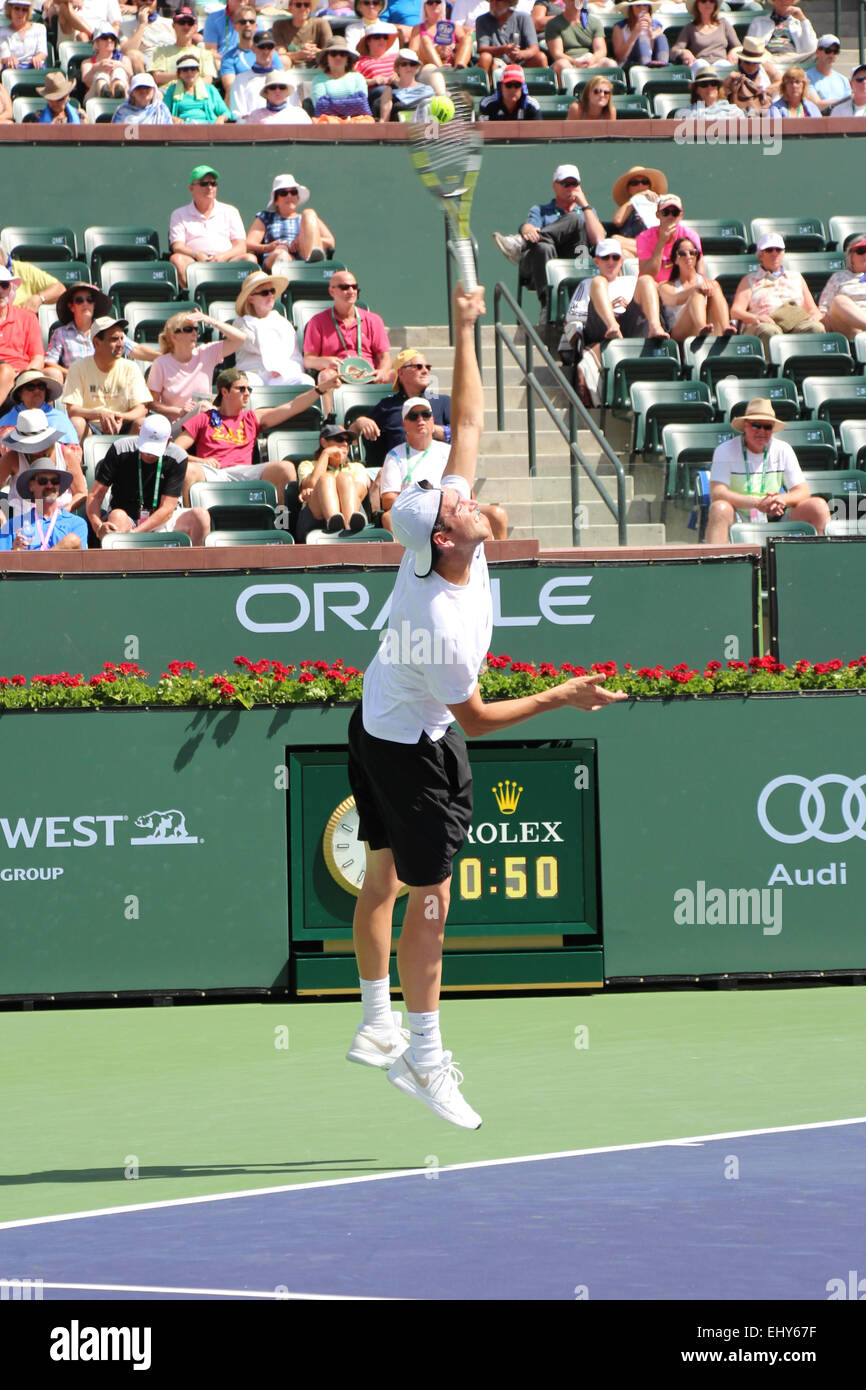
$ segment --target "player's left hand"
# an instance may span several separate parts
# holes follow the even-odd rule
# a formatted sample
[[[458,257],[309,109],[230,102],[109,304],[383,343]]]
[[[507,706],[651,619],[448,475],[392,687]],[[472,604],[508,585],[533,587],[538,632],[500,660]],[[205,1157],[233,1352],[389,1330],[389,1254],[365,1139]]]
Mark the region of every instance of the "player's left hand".
[[[598,673],[592,673],[585,676],[573,678],[560,687],[566,697],[566,702],[569,706],[590,712],[600,709],[609,704],[629,699],[626,691],[609,691],[604,688],[605,675]]]

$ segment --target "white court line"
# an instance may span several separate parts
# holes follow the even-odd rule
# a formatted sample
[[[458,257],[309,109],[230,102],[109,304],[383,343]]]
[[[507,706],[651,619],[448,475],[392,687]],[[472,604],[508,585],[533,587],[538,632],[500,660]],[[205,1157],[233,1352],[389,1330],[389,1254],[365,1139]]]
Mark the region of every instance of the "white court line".
[[[105,1216],[270,1195],[276,1195],[393,1180],[409,1177],[428,1177],[432,1170],[438,1174],[504,1166],[665,1147],[685,1146],[729,1139],[754,1137],[827,1128],[866,1124],[866,1116],[845,1119],[787,1125],[613,1145],[475,1161],[442,1166],[434,1170],[427,1167],[304,1183],[290,1184],[208,1195],[172,1199],[0,1222],[0,1231],[9,1229]]]
[[[269,1299],[279,1301],[301,1300],[312,1301],[389,1301],[368,1296],[307,1293],[288,1291],[275,1292],[274,1290],[258,1291],[185,1287],[143,1286],[131,1285],[51,1282],[39,1280],[39,1288],[64,1290],[121,1292],[179,1295],[223,1296],[237,1298]]]

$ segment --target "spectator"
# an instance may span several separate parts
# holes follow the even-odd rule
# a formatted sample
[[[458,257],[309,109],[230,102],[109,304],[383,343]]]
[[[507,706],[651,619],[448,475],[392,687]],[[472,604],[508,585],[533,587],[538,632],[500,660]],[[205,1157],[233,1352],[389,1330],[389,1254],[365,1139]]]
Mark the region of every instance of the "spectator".
[[[851,340],[859,332],[866,330],[866,233],[853,236],[845,249],[846,269],[835,272],[828,281],[821,294],[818,307],[825,320],[827,331],[840,332]]]
[[[92,329],[93,355],[75,360],[71,365],[64,384],[62,399],[81,441],[89,434],[117,434],[130,433],[146,415],[146,406],[153,398],[137,365],[123,358],[126,320],[106,316],[94,319]]]
[[[714,450],[710,475],[710,503],[706,539],[708,545],[728,544],[730,527],[736,519],[773,522],[783,519],[788,511],[789,519],[808,522],[822,535],[829,516],[827,504],[822,498],[812,498],[793,449],[775,436],[785,429],[785,422],[777,419],[770,399],[756,398],[749,401],[744,415],[732,419],[731,424],[743,437],[726,441]]]
[[[604,238],[597,245],[594,255],[597,274],[582,281],[575,291],[566,314],[560,349],[574,346],[576,338],[581,337],[584,350],[593,352],[598,370],[601,362],[601,346],[609,339],[628,337],[644,337],[665,338],[669,336],[661,323],[659,291],[652,277],[623,274],[623,253],[619,242],[613,238]]]
[[[555,14],[547,23],[544,30],[544,37],[550,61],[559,80],[559,74],[571,68],[605,67],[616,65],[614,59],[608,57],[604,27],[600,18],[589,14],[586,4],[573,0],[565,0],[564,10]]]
[[[718,282],[696,271],[700,254],[688,236],[680,236],[673,245],[671,272],[669,278],[659,284],[659,297],[664,310],[664,321],[675,341],[682,343],[692,337],[703,338],[714,333],[724,338],[733,335],[737,330],[731,326],[727,303]]]
[[[691,22],[682,29],[671,50],[671,61],[692,66],[701,59],[711,65],[727,61],[734,62],[734,56],[739,49],[739,39],[727,16],[720,14],[720,0],[686,0],[686,7],[692,17]]]
[[[383,124],[394,120],[411,119],[415,111],[434,96],[436,89],[428,82],[419,80],[421,61],[419,55],[410,48],[403,48],[398,51],[394,64],[395,86],[385,86],[381,93],[379,107],[379,119]],[[439,72],[434,67],[433,72],[444,90],[444,82]],[[484,117],[479,113],[479,120]]]
[[[367,83],[367,95],[371,110],[382,94],[384,87],[396,84],[394,65],[399,48],[399,43],[397,26],[383,21],[379,21],[367,27],[358,47],[359,59],[355,71],[362,75]]]
[[[700,236],[680,220],[683,214],[683,205],[678,195],[667,193],[658,201],[658,225],[647,229],[636,237],[635,241],[641,274],[650,274],[659,284],[670,278],[672,266],[672,250],[679,238],[686,236],[692,241],[698,252],[698,262],[695,268],[699,274],[705,273]]]
[[[792,65],[782,74],[779,97],[770,105],[769,111],[785,118],[820,118],[821,113],[817,106],[805,96],[807,85],[806,73],[802,67]]]
[[[165,88],[163,100],[175,124],[224,124],[229,118],[229,110],[214,86],[204,81],[201,76],[199,56],[190,54],[177,59],[177,79]]]
[[[851,75],[852,93],[851,99],[836,107],[830,114],[834,117],[866,117],[866,65],[861,65],[854,68]]]
[[[172,124],[172,119],[160,96],[155,79],[148,73],[134,75],[130,83],[128,97],[117,108],[112,117],[112,123],[165,125]]]
[[[192,54],[200,59],[201,73],[205,81],[212,82],[216,79],[219,65],[214,53],[203,45],[197,33],[198,20],[195,11],[185,4],[177,9],[173,18],[174,42],[153,50],[148,63],[148,69],[160,87],[168,84],[176,72],[177,60],[182,56]]]
[[[303,372],[303,362],[294,327],[275,307],[277,297],[283,295],[289,281],[278,275],[269,275],[256,270],[244,281],[236,300],[236,316],[233,327],[242,337],[236,348],[236,365],[253,385],[314,385],[314,379]]]
[[[605,226],[609,233],[619,241],[626,256],[636,256],[636,238],[641,232],[658,225],[657,209],[660,198],[668,192],[667,179],[660,170],[643,166],[634,166],[617,179],[612,189],[612,199],[616,209],[612,221]]]
[[[350,47],[357,49],[358,42],[364,35],[367,27],[379,21],[380,17],[386,6],[385,0],[354,0],[354,11],[358,21],[347,25],[342,33]]]
[[[237,369],[226,369],[216,377],[213,406],[188,420],[175,443],[189,453],[184,498],[188,505],[189,489],[195,481],[242,480],[261,478],[274,483],[282,500],[286,484],[296,479],[295,467],[290,461],[254,462],[257,437],[264,430],[274,429],[292,417],[314,405],[319,397],[332,388],[336,380],[335,373],[328,373],[319,384],[283,405],[257,410],[249,409],[250,385],[245,374]]]
[[[231,21],[238,34],[238,44],[221,59],[219,73],[224,96],[230,105],[230,95],[233,84],[238,76],[252,68],[256,61],[254,40],[259,31],[257,14],[254,4],[244,4],[234,14]],[[281,59],[275,57],[273,66],[281,70],[284,65]]]
[[[111,316],[111,301],[96,285],[79,281],[65,288],[57,303],[58,327],[53,330],[46,353],[46,374],[62,384],[72,363],[93,354],[91,331],[94,319]],[[157,354],[153,348],[137,343],[126,337],[124,341],[124,356],[143,361],[153,361]]]
[[[296,181],[291,174],[277,176],[273,182],[270,200],[266,208],[257,213],[250,227],[246,242],[247,250],[255,255],[265,270],[274,270],[280,261],[321,262],[335,247],[334,236],[312,207],[305,207],[310,198],[310,189]]]
[[[52,8],[56,11],[58,22],[58,41],[70,40],[91,41],[98,28],[111,27],[119,31],[123,17],[118,0],[60,0]],[[43,13],[47,13],[48,5],[43,6]]]
[[[313,316],[307,324],[304,342],[304,366],[311,371],[339,371],[342,362],[348,358],[361,358],[375,369],[374,381],[386,382],[392,371],[390,345],[384,323],[380,316],[366,309],[358,308],[359,287],[355,276],[347,269],[333,272],[329,284],[329,295],[333,302],[332,307]]]
[[[742,72],[735,70],[725,79],[724,90],[725,99],[735,106],[741,115],[759,115],[768,109],[772,101],[769,91],[763,90]]]
[[[413,28],[420,23],[422,0],[389,0],[389,4],[382,14],[382,19],[398,26],[400,44],[407,44]]]
[[[29,551],[43,551],[51,549],[78,550],[87,548],[87,524],[61,504],[61,495],[71,484],[71,474],[58,466],[49,456],[28,459],[28,467],[20,471],[16,479],[16,495],[32,505],[15,510],[0,532],[0,550]],[[46,446],[53,432],[48,428],[45,442]]]
[[[282,73],[292,93],[292,104],[300,110],[300,104],[297,94],[297,78],[285,75],[287,70],[277,55],[275,42],[271,32],[261,29],[255,35],[253,41],[254,63],[238,74],[231,88],[231,110],[236,120],[245,120],[250,113],[264,105],[263,88],[266,77],[276,72]]]
[[[201,164],[192,169],[189,186],[193,201],[172,212],[169,226],[170,262],[176,267],[180,288],[187,289],[187,269],[193,262],[216,263],[245,260],[255,262],[255,257],[246,251],[246,234],[238,209],[232,205],[216,201],[219,175],[210,165]]]
[[[100,28],[93,37],[93,57],[84,60],[81,69],[81,77],[86,89],[85,102],[92,96],[98,98],[127,98],[130,79],[133,75],[132,60],[122,54],[118,45],[118,35],[111,28]]]
[[[367,84],[363,75],[353,71],[360,55],[348,46],[344,38],[336,35],[320,52],[316,63],[323,71],[312,78],[311,97],[314,109],[314,120],[318,122],[373,122],[367,94]]]
[[[569,108],[567,120],[595,120],[616,121],[618,112],[613,104],[613,89],[609,78],[602,75],[598,75],[589,79],[585,82],[579,99],[572,102]]]
[[[756,17],[749,26],[747,36],[764,40],[770,57],[804,56],[816,51],[817,37],[811,24],[805,16],[802,9],[795,5],[794,0],[774,0],[772,12]]]
[[[627,72],[635,65],[665,65],[669,60],[669,46],[662,27],[653,17],[653,13],[659,6],[662,0],[650,0],[646,3],[633,4],[628,0],[623,0],[615,7],[624,13],[625,18],[614,26],[610,33],[616,62]]]
[[[825,34],[819,38],[814,66],[806,71],[809,97],[823,114],[831,114],[837,105],[851,98],[851,87],[847,78],[834,70],[841,50],[840,40],[833,34]]]
[[[142,423],[137,435],[115,441],[97,463],[94,482],[87,499],[86,516],[98,540],[109,534],[144,534],[182,532],[189,535],[192,545],[203,545],[210,528],[210,516],[205,508],[183,509],[180,505],[187,469],[187,454],[171,441],[171,426],[161,415],[150,415]],[[112,507],[105,517],[102,513],[102,504],[110,488]]]
[[[435,440],[433,436],[433,413],[429,402],[423,398],[409,398],[404,403],[401,411],[405,441],[387,454],[381,471],[377,479],[379,499],[382,511],[382,524],[385,529],[392,530],[389,512],[396,498],[406,484],[428,481],[435,487],[441,481],[451,452],[450,445]],[[506,539],[508,519],[506,510],[497,504],[487,504],[479,508],[490,524],[494,539]]]
[[[62,389],[60,383],[42,372],[26,370],[16,377],[8,401],[10,408],[0,419],[0,438],[16,427],[21,411],[41,411],[50,427],[57,432],[66,465],[71,468],[74,463],[80,467],[81,451],[77,433],[66,412],[57,408],[53,403],[60,397]]]
[[[267,74],[262,85],[260,101],[265,102],[245,116],[237,118],[246,123],[257,125],[302,125],[311,124],[311,118],[298,102],[297,92],[292,78],[289,73],[273,71]]]
[[[276,18],[272,26],[272,33],[277,45],[279,57],[286,66],[312,67],[316,62],[318,53],[333,36],[333,31],[327,19],[319,15],[311,19],[313,7],[309,0],[287,0],[287,5],[280,8],[288,8],[289,18]],[[353,40],[348,40],[351,46],[355,46]]]
[[[494,232],[494,241],[507,258],[519,264],[521,279],[535,289],[544,304],[546,293],[546,268],[548,260],[555,258],[567,258],[589,249],[603,238],[604,230],[581,185],[579,170],[575,164],[562,164],[555,169],[553,177],[553,199],[548,203],[533,206],[516,236],[504,236]],[[546,310],[543,306],[540,322],[546,321]]]
[[[7,0],[4,6],[4,13],[9,25],[0,31],[0,69],[42,69],[46,66],[48,47],[46,26],[32,21],[33,7],[30,3],[19,3],[15,0]]]
[[[433,391],[431,384],[431,367],[420,350],[410,347],[400,351],[395,359],[394,394],[384,397],[371,408],[368,414],[356,417],[348,429],[353,438],[364,437],[365,461],[368,467],[381,467],[387,453],[404,442],[402,408],[409,398],[424,398],[433,410],[433,437],[436,441],[450,443],[450,397]]]
[[[21,472],[29,467],[35,454],[47,458],[59,468],[69,471],[70,481],[64,488],[60,499],[63,505],[71,508],[80,504],[86,496],[87,489],[81,466],[81,450],[77,443],[75,448],[61,442],[62,429],[55,423],[49,422],[44,411],[37,406],[27,410],[20,410],[13,429],[5,431],[0,454],[0,485],[5,486]],[[14,487],[10,490],[10,500],[14,506],[15,492]]]
[[[736,68],[732,76],[740,76],[750,83],[760,92],[772,97],[778,94],[781,77],[781,71],[772,62],[766,50],[766,45],[763,39],[747,34],[736,56]]]
[[[159,48],[171,45],[175,39],[175,33],[170,15],[159,15],[158,10],[159,0],[138,0],[136,12],[137,26],[127,39],[121,41],[122,50],[132,63],[134,73],[146,70],[148,58]]]
[[[16,376],[21,372],[28,369],[41,371],[44,364],[44,353],[41,333],[36,315],[24,309],[14,307],[14,299],[19,281],[5,265],[0,265],[0,402],[5,401]]]
[[[203,28],[203,41],[208,50],[222,58],[238,46],[238,32],[232,23],[234,15],[247,4],[247,0],[227,0],[225,8],[214,10],[207,14]]]
[[[421,11],[420,22],[412,28],[407,46],[417,53],[422,63],[426,65],[464,69],[471,63],[473,38],[471,30],[456,22],[453,13],[448,19],[445,0],[424,0]]]
[[[489,0],[454,0],[450,7],[450,21],[461,24],[472,35],[475,31],[478,18],[489,12]]]
[[[76,85],[59,72],[48,72],[46,76],[44,85],[36,89],[36,94],[45,98],[46,104],[42,111],[32,117],[34,123],[71,124],[82,124],[87,118],[68,100]]]
[[[336,425],[324,425],[320,435],[320,447],[315,461],[305,460],[298,466],[299,499],[303,505],[297,528],[298,540],[304,540],[317,523],[324,523],[324,530],[331,535],[346,531],[357,533],[367,526],[367,518],[362,505],[370,489],[370,478],[363,463],[349,459],[349,450],[353,440],[350,434]]]
[[[681,118],[714,119],[726,117],[740,117],[740,112],[736,105],[722,96],[722,79],[715,69],[708,65],[700,69],[690,85],[690,105],[677,111],[676,115]]]
[[[163,416],[179,431],[179,422],[207,407],[213,394],[212,374],[228,353],[236,350],[245,341],[241,331],[197,310],[175,313],[167,320],[159,337],[160,355],[156,357],[148,377],[148,387],[152,396],[154,411]],[[219,341],[199,345],[198,336],[201,325],[209,325],[221,335]]]
[[[514,10],[508,0],[490,0],[489,13],[480,15],[476,23],[476,41],[478,52],[477,65],[488,74],[499,62],[504,66],[514,64],[526,67],[548,67],[548,60],[539,47],[534,27],[530,18],[525,12]]]
[[[528,90],[523,69],[518,64],[512,64],[501,70],[494,93],[480,99],[477,115],[478,121],[501,120],[541,120],[542,116],[539,103],[530,96]]]
[[[819,333],[824,331],[819,310],[802,275],[783,266],[785,243],[780,233],[766,233],[757,243],[757,253],[760,269],[744,276],[738,284],[731,306],[731,318],[739,322],[746,331],[760,338],[766,354],[769,358],[768,344],[771,337],[784,333]]]

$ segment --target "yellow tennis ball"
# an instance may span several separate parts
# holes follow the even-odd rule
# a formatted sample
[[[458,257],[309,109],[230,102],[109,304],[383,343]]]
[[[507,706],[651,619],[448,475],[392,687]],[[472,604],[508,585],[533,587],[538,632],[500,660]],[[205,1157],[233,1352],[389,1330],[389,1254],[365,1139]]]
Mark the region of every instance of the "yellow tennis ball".
[[[440,123],[445,123],[449,122],[454,118],[455,112],[455,108],[454,103],[450,97],[441,95],[436,95],[431,99],[430,106],[430,114],[433,119]]]

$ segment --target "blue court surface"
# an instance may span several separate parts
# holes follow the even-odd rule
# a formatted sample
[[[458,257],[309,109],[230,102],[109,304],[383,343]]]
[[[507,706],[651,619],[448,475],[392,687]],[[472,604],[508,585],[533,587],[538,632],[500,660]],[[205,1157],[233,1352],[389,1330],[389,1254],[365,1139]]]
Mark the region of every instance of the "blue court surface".
[[[866,1268],[862,1206],[866,1182],[866,1118],[832,1122],[425,1169],[10,1223],[0,1226],[0,1277],[43,1281],[44,1299],[191,1298],[637,1300],[827,1300],[829,1283]]]

